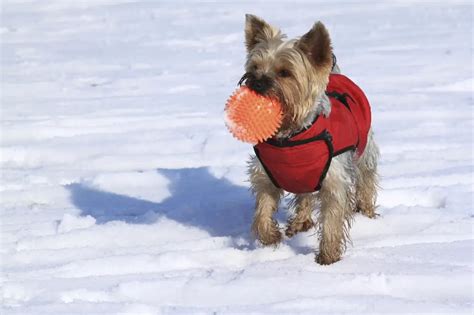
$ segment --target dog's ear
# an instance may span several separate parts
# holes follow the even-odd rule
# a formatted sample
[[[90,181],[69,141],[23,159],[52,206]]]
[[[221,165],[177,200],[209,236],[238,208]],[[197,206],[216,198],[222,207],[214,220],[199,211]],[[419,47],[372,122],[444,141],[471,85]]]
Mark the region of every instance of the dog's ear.
[[[328,32],[324,25],[318,21],[313,26],[311,30],[301,37],[301,38],[297,43],[297,47],[303,51],[311,62],[315,67],[328,67],[332,66],[332,50],[330,37]]]
[[[247,51],[249,52],[260,42],[266,41],[270,39],[275,38],[281,39],[282,35],[280,30],[272,26],[266,22],[262,19],[254,15],[246,14],[245,33],[245,40]]]

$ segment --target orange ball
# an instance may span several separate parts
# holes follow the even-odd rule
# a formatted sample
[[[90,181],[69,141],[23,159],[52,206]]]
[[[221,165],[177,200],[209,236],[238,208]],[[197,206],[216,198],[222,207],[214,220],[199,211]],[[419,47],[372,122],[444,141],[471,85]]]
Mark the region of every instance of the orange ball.
[[[234,137],[241,141],[255,144],[262,142],[275,135],[282,122],[282,106],[278,100],[260,95],[244,85],[235,91],[226,102],[225,112],[226,114],[226,123],[227,127]]]

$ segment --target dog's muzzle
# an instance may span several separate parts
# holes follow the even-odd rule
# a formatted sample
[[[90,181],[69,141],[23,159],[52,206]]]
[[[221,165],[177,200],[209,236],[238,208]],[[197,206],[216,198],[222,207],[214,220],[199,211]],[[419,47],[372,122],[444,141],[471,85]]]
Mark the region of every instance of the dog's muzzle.
[[[253,74],[247,73],[245,73],[239,82],[239,86],[240,85],[245,82],[245,85],[249,87],[252,90],[259,94],[265,95],[264,94],[269,90],[270,90],[273,84],[271,79],[267,76],[263,74],[260,78],[256,78]]]

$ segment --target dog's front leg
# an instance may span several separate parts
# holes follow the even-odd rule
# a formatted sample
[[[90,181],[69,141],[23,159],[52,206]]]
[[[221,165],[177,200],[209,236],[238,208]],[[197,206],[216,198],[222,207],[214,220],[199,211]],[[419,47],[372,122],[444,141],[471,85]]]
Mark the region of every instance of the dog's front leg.
[[[256,199],[256,204],[253,224],[252,225],[252,230],[256,238],[264,245],[275,245],[279,243],[282,237],[277,222],[273,218],[273,214],[277,211],[279,202],[282,195],[283,191],[275,186],[273,184],[257,160],[254,157],[249,164],[249,168],[251,187]]]
[[[318,220],[319,226],[320,239],[319,253],[316,259],[317,262],[324,265],[331,264],[339,260],[345,249],[346,243],[349,239],[349,230],[353,215],[354,201],[355,197],[354,186],[350,161],[349,156],[348,158],[334,159],[329,170],[326,178],[319,193],[321,204],[321,209]]]

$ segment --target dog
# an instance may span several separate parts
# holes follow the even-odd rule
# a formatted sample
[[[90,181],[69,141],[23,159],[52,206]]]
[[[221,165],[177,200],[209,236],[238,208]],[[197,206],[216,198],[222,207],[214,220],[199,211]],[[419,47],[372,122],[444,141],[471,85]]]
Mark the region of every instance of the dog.
[[[341,74],[333,53],[329,34],[325,26],[320,22],[315,23],[311,29],[300,38],[289,40],[280,31],[257,16],[247,14],[245,25],[245,42],[247,53],[245,72],[240,82],[259,94],[278,99],[282,103],[283,118],[281,126],[274,137],[254,147],[256,155],[252,155],[248,164],[249,181],[256,201],[252,230],[256,238],[265,246],[275,246],[282,241],[282,232],[273,216],[285,192],[293,193],[289,205],[293,213],[288,220],[284,233],[289,237],[316,227],[319,243],[319,250],[316,254],[316,263],[327,265],[339,261],[346,248],[346,243],[350,241],[349,232],[355,211],[374,219],[378,184],[377,165],[379,153],[370,124],[370,108],[364,95],[354,83]],[[333,117],[339,115],[346,117],[338,124]],[[311,214],[319,208],[318,217],[314,221]],[[335,87],[340,91],[328,91],[329,86]],[[336,141],[329,131],[338,134]],[[350,92],[341,91],[347,85]],[[338,152],[334,152],[334,145],[339,146]],[[319,134],[314,128],[323,128]],[[314,127],[322,123],[323,127]]]

